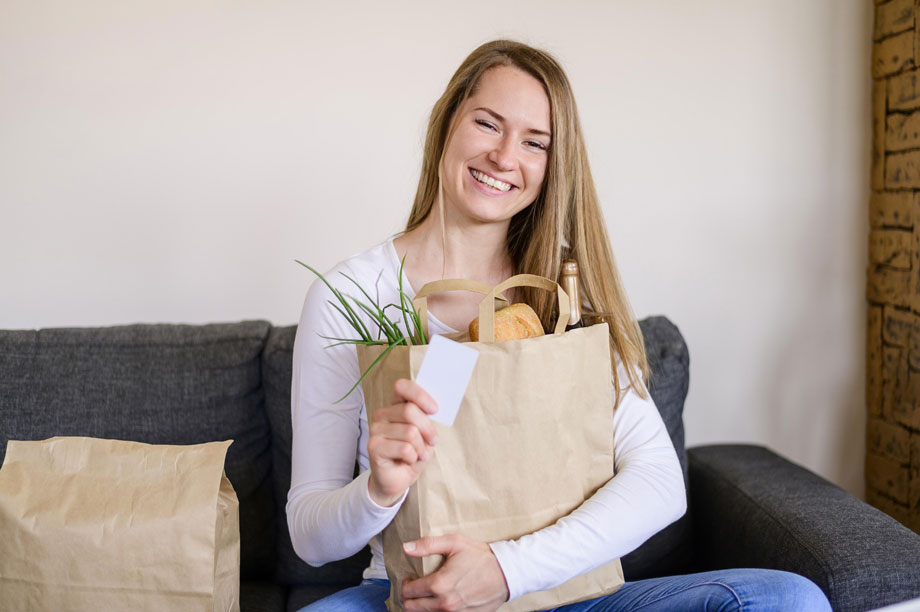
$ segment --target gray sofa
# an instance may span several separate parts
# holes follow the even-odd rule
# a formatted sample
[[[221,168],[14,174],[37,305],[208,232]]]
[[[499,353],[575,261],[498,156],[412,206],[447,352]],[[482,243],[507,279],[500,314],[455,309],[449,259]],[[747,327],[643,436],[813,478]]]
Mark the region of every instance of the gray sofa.
[[[0,331],[0,461],[9,439],[41,439],[61,435],[80,435],[179,445],[234,438],[225,467],[240,500],[242,599],[243,612],[296,610],[317,598],[357,582],[368,560],[367,550],[351,558],[315,569],[305,564],[292,551],[284,514],[291,462],[290,387],[294,327],[273,327],[263,320],[229,324],[191,325],[142,325],[26,331]],[[689,383],[687,347],[677,328],[663,316],[641,321],[653,373],[650,389],[680,456],[689,492],[689,513],[622,560],[627,579],[728,567],[759,567],[787,569],[812,578],[827,594],[836,611],[865,610],[920,596],[920,537],[887,516],[812,473],[757,445],[719,445],[684,449],[682,410]]]

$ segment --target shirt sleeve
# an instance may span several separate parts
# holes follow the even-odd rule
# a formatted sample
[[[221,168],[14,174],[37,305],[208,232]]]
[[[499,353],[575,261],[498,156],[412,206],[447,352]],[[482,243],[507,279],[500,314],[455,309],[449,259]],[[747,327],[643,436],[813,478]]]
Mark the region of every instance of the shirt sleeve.
[[[310,565],[317,566],[351,556],[359,551],[393,519],[403,500],[391,507],[381,507],[370,498],[368,487],[369,470],[353,479],[357,452],[362,439],[360,422],[364,400],[360,386],[340,402],[336,403],[360,377],[354,344],[326,348],[335,342],[322,337],[352,338],[356,334],[326,300],[335,300],[330,290],[318,279],[307,292],[294,344],[292,378],[292,479],[286,507],[289,531],[295,552]]]
[[[546,590],[631,552],[653,535],[686,513],[686,493],[681,468],[673,445],[653,400],[642,398],[631,388],[623,393],[620,406],[615,410],[613,421],[614,453],[614,476],[579,507],[550,526],[512,541],[500,541],[489,544],[505,575],[511,599],[535,591]],[[625,370],[619,365],[620,381],[626,380]]]

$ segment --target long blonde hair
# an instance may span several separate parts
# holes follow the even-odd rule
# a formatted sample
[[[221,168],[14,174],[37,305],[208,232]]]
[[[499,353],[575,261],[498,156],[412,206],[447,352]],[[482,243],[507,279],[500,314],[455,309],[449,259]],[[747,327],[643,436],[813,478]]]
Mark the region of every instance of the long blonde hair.
[[[625,367],[629,384],[643,397],[647,397],[642,381],[636,379],[636,369],[646,381],[649,371],[642,334],[625,293],[614,259],[588,161],[584,140],[570,83],[558,62],[547,53],[515,41],[497,40],[480,46],[467,57],[452,77],[444,93],[434,106],[427,129],[421,173],[414,202],[405,231],[409,232],[421,224],[439,200],[439,170],[454,116],[462,103],[474,93],[484,73],[497,66],[513,66],[531,75],[543,84],[549,100],[552,138],[544,185],[536,200],[511,219],[507,237],[507,245],[515,274],[527,273],[558,279],[563,259],[572,258],[578,262],[583,315],[586,325],[605,321],[609,324],[612,366],[617,406],[622,395],[615,355],[619,355]],[[548,292],[526,287],[518,289],[521,300],[533,307],[546,329],[551,329],[555,319],[555,297]]]

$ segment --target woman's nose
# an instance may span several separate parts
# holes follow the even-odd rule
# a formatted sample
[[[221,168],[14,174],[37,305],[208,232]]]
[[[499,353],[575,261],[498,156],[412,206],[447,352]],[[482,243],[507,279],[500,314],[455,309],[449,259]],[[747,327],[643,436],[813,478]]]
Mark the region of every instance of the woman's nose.
[[[515,166],[516,160],[513,141],[509,138],[501,138],[489,155],[489,159],[501,170],[512,170]]]

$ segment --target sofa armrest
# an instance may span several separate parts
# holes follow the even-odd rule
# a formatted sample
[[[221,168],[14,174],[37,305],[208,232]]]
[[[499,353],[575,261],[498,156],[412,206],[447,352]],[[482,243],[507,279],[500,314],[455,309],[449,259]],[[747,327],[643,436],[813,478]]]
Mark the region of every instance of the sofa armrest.
[[[750,445],[714,445],[689,448],[690,505],[692,512],[696,565],[701,569],[719,569],[733,567],[759,567],[786,570],[809,577],[825,591],[835,611],[862,611],[920,596],[920,537],[893,519],[811,472],[788,461],[766,448]]]

